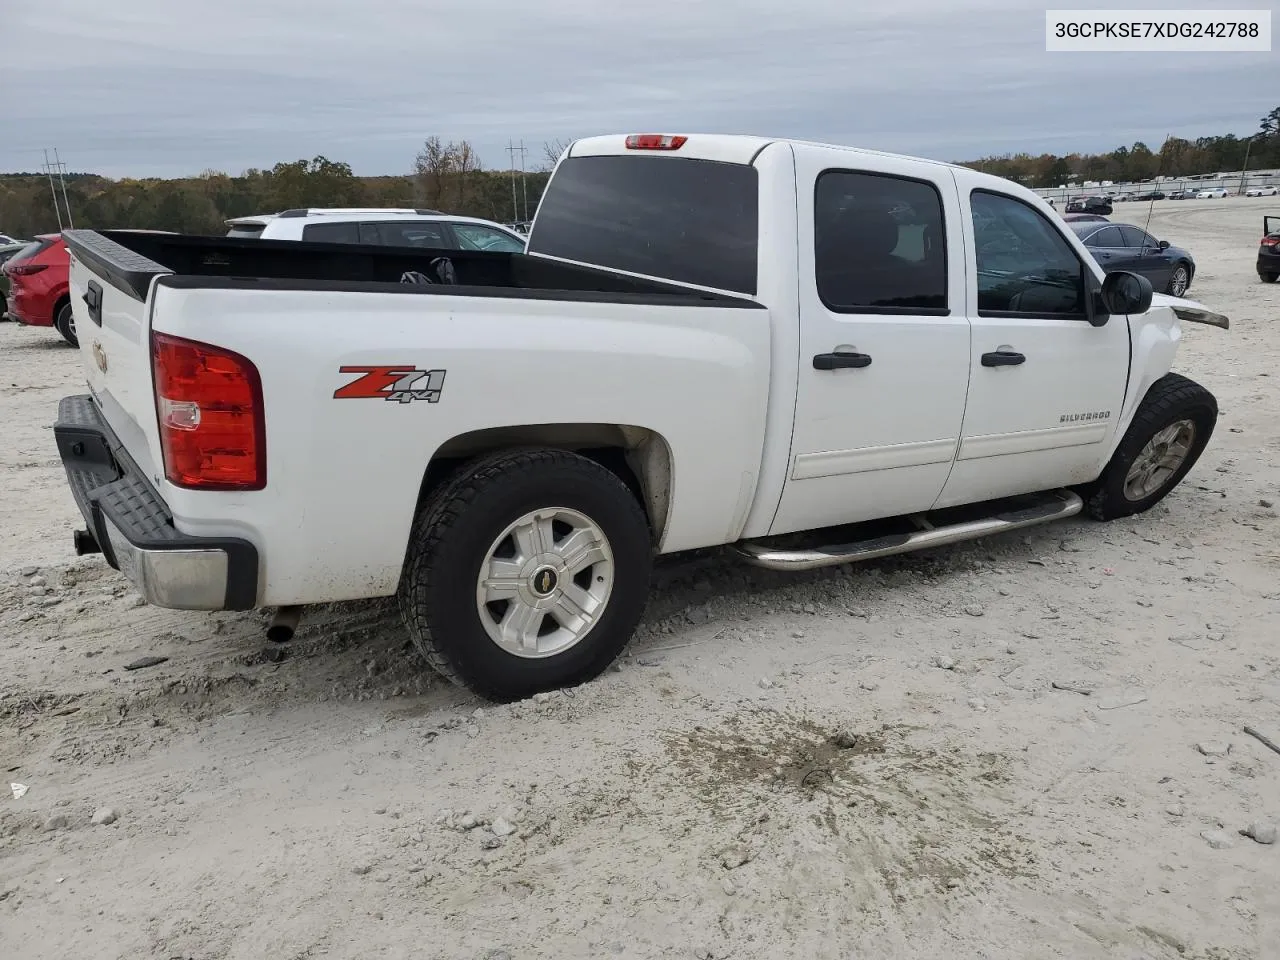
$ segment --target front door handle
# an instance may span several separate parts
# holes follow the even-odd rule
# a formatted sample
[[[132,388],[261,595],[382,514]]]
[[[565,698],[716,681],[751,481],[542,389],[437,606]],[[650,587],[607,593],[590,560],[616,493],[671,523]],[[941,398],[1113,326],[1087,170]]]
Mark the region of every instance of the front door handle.
[[[1024,363],[1026,358],[1022,353],[1001,350],[985,353],[981,357],[981,362],[984,367],[1014,366]]]
[[[815,355],[812,362],[815,369],[820,370],[829,370],[851,368],[864,368],[872,364],[872,359],[870,355],[853,352],[834,352]]]

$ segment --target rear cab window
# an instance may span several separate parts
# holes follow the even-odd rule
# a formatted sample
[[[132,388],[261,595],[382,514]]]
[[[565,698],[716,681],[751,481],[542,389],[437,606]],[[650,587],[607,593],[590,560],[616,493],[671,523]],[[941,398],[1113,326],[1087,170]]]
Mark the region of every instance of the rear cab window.
[[[570,157],[561,162],[541,201],[528,244],[528,252],[704,287],[750,295],[757,293],[759,198],[758,174],[754,166],[691,158],[611,155]]]

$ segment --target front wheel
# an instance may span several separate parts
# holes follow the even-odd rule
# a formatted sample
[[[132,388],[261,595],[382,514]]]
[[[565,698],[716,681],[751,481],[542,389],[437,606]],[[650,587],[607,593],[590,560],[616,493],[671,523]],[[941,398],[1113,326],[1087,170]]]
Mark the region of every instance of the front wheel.
[[[70,303],[65,303],[59,309],[56,316],[54,325],[56,329],[71,346],[78,348],[79,344],[76,332],[74,314]]]
[[[1171,372],[1155,382],[1140,405],[1127,431],[1099,479],[1082,492],[1090,515],[1099,520],[1111,520],[1144,512],[1164,498],[1193,467],[1207,445],[1216,424],[1218,409],[1215,397],[1198,383]]]
[[[616,474],[584,456],[556,449],[498,453],[467,466],[432,497],[415,524],[399,595],[402,614],[414,642],[433,667],[446,678],[492,700],[507,701],[584,682],[602,673],[624,649],[641,617],[647,598],[652,558],[649,524],[634,494]]]

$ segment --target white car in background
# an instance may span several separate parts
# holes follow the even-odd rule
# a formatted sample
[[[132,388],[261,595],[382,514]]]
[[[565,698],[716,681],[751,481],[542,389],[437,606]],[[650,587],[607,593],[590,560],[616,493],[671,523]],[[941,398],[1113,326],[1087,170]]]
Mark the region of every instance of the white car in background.
[[[1252,187],[1245,191],[1245,197],[1256,197],[1275,196],[1280,195],[1280,187],[1273,185],[1268,186]]]
[[[481,219],[443,214],[435,210],[384,208],[311,208],[289,210],[276,214],[240,217],[227,220],[228,237],[426,248],[523,253],[527,237],[500,224]]]
[[[1219,187],[1204,190],[1197,193],[1195,199],[1227,198],[1228,194],[1227,188]]]

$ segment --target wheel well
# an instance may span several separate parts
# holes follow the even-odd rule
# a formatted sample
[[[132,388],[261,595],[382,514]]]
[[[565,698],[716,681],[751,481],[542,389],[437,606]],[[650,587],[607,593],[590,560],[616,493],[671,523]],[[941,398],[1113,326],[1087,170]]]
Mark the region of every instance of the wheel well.
[[[70,291],[64,293],[55,301],[52,312],[52,321],[55,325],[62,307],[70,303]]]
[[[596,461],[619,477],[629,488],[647,512],[655,543],[661,542],[665,530],[670,504],[672,464],[669,446],[661,435],[645,428],[627,425],[595,423],[541,424],[482,429],[454,437],[437,449],[425,471],[418,499],[419,508],[457,470],[475,458],[504,450],[537,447],[570,450]]]

